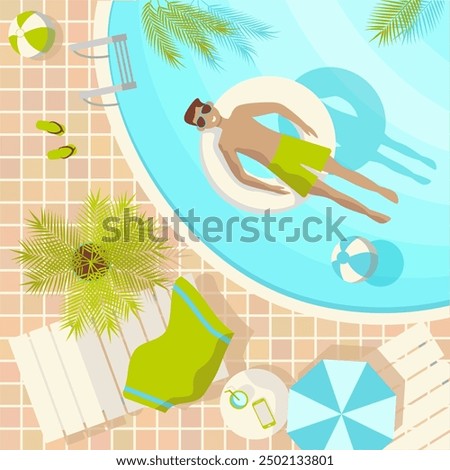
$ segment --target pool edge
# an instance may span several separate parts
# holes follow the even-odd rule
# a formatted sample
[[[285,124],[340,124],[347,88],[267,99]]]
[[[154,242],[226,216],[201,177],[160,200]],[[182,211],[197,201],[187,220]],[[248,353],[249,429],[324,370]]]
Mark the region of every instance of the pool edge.
[[[271,289],[252,279],[232,266],[201,242],[194,242],[190,239],[188,227],[183,223],[180,227],[180,235],[184,237],[188,246],[215,269],[252,294],[257,295],[271,303],[277,304],[296,312],[300,312],[305,315],[330,320],[362,324],[405,324],[450,318],[450,310],[448,306],[425,310],[397,313],[384,313],[349,311],[315,305],[288,296]],[[171,217],[173,210],[154,184],[138,154],[127,131],[119,107],[106,107],[105,111],[111,126],[112,132],[133,173],[133,176],[139,183],[152,202],[163,216]],[[94,38],[104,37],[108,36],[110,14],[113,2],[109,0],[98,0],[94,17]],[[99,87],[108,86],[111,82],[111,73],[108,61],[96,61],[95,68]]]

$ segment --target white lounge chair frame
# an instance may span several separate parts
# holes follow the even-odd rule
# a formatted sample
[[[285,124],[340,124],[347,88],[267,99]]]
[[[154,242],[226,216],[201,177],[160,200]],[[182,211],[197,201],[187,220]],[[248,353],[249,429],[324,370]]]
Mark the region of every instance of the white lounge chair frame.
[[[378,348],[377,352],[381,354],[383,361],[375,353],[366,358],[391,387],[402,402],[397,409],[397,427],[395,431],[394,440],[386,449],[406,449],[410,450],[423,449],[450,449],[450,365],[448,361],[442,359],[444,355],[427,327],[423,324],[418,324]]]

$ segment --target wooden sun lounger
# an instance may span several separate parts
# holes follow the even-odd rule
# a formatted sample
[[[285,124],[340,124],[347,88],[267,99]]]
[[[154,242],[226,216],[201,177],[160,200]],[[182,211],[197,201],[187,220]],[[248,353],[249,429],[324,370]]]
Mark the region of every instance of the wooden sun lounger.
[[[377,353],[381,355],[373,354],[368,357],[369,362],[393,389],[400,401],[397,408],[397,426],[393,442],[386,449],[450,449],[450,364],[441,358],[445,356],[428,329],[424,324],[417,324],[379,348]]]
[[[44,441],[48,442],[80,432],[144,408],[138,403],[123,398],[122,391],[126,381],[129,359],[133,351],[140,345],[163,334],[167,326],[169,317],[171,300],[168,291],[157,287],[156,296],[143,297],[145,308],[139,319],[131,315],[128,322],[122,325],[120,335],[110,340],[106,335],[100,338],[92,331],[77,340],[73,337],[67,338],[67,331],[61,330],[58,322],[9,340],[20,371],[22,380],[26,388],[43,434]],[[221,380],[229,375],[223,362],[214,381]]]

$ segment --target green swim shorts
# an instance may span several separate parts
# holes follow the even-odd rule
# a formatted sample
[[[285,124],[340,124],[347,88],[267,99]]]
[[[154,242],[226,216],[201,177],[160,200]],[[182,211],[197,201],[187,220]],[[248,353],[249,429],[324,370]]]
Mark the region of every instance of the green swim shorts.
[[[318,178],[316,174],[308,170],[305,166],[318,171],[322,171],[331,153],[331,149],[310,142],[286,135],[282,135],[280,141],[279,146],[275,155],[268,167],[273,173],[289,186],[303,197],[307,196]]]

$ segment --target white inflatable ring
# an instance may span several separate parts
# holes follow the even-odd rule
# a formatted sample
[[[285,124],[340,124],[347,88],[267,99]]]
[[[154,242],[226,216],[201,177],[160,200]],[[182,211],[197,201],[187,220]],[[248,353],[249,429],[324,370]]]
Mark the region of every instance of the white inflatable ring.
[[[299,133],[305,140],[331,148],[333,158],[335,149],[335,132],[331,118],[326,108],[317,96],[304,86],[292,80],[278,77],[258,77],[240,83],[226,92],[215,104],[223,117],[227,118],[238,105],[249,103],[280,103],[289,109],[315,130],[318,137],[303,135],[299,128]],[[243,210],[259,213],[269,209],[273,212],[285,211],[302,203],[305,199],[289,188],[277,178],[266,180],[267,182],[285,186],[290,192],[284,195],[257,189],[244,185],[237,180],[231,172],[218,146],[221,129],[210,129],[202,132],[200,147],[202,165],[209,182],[216,191],[227,201]],[[318,177],[324,177],[323,173]]]

